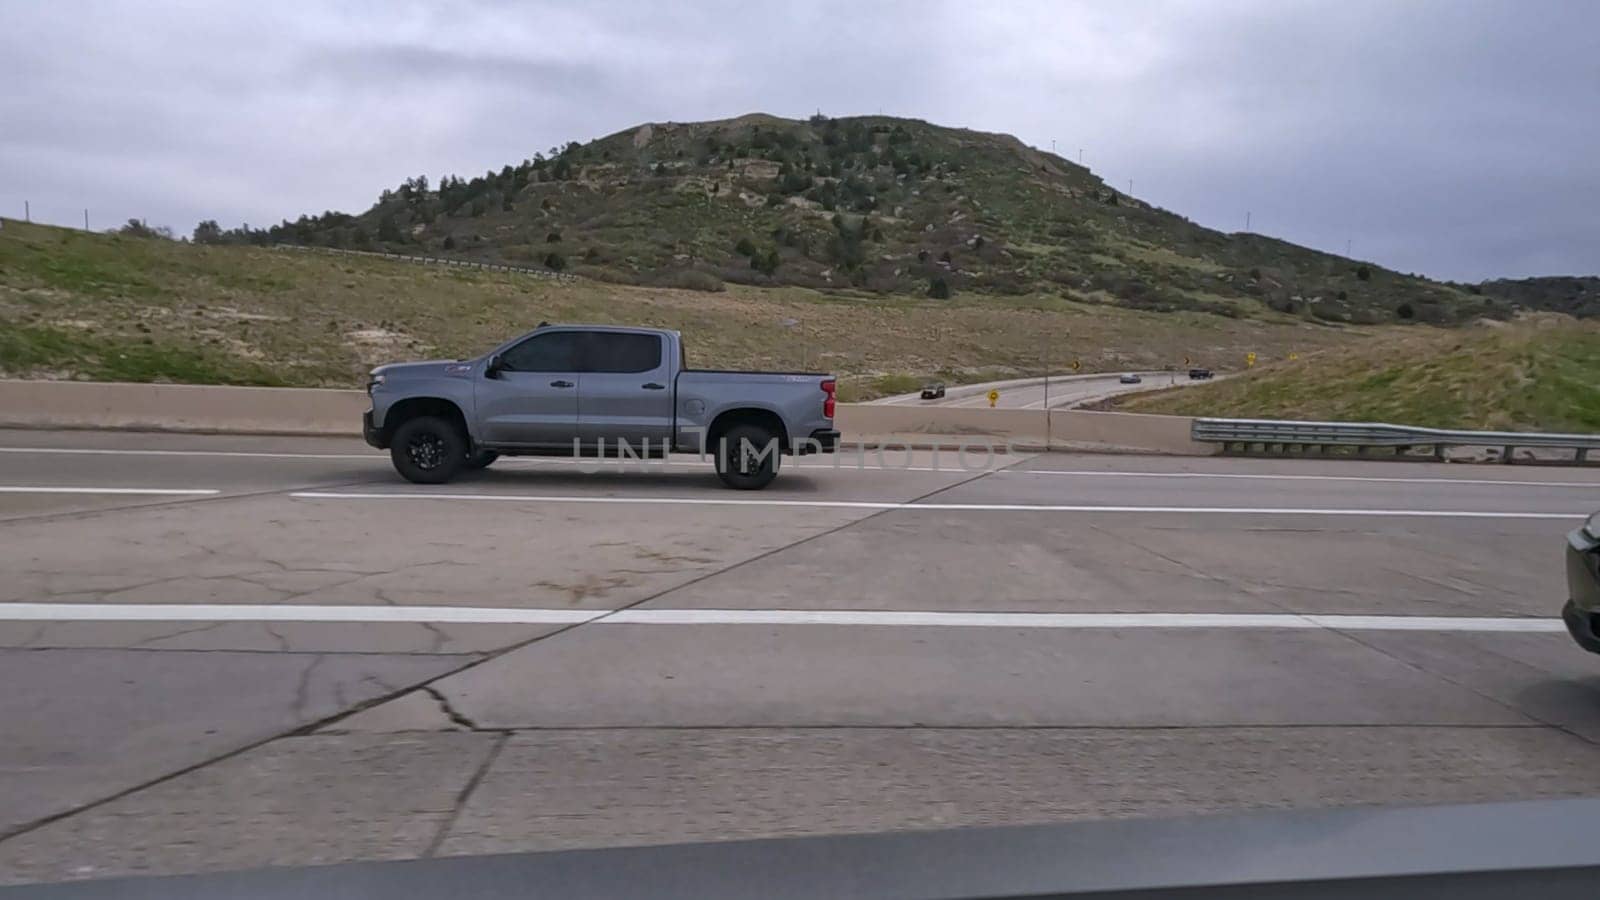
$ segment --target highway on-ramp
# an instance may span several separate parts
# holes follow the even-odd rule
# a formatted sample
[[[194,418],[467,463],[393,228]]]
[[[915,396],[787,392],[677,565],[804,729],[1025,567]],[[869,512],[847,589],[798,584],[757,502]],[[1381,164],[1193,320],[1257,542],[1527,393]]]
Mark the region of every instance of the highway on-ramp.
[[[762,493],[729,492],[694,458],[623,471],[554,460],[509,460],[445,487],[402,483],[382,455],[353,440],[0,431],[0,705],[0,883],[541,849],[1276,808],[1491,800],[1600,794],[1600,660],[1577,649],[1561,629],[1563,535],[1600,504],[1600,473],[1576,469],[1049,454],[982,458],[896,453],[807,458]]]
[[[988,395],[991,390],[997,392],[996,408],[1019,409],[1037,409],[1070,407],[1123,394],[1191,384],[1186,375],[1162,370],[1124,373],[1053,376],[1047,379],[1041,376],[975,384],[947,386],[946,397],[923,400],[918,392],[882,398],[871,402],[886,405],[910,405],[978,408],[989,407]],[[1121,382],[1122,374],[1136,374],[1141,381],[1130,384]]]

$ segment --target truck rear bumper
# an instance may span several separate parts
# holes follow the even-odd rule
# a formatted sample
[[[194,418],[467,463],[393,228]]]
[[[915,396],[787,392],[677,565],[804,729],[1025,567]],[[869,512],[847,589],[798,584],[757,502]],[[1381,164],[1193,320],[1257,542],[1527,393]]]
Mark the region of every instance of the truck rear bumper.
[[[812,432],[808,439],[803,439],[795,443],[794,451],[796,455],[806,455],[814,453],[831,453],[836,452],[841,436],[839,431],[832,429],[819,429]]]

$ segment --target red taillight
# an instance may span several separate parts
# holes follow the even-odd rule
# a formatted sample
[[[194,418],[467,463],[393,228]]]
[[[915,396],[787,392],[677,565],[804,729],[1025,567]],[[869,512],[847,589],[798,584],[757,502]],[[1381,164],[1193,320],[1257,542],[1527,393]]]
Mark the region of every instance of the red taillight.
[[[825,395],[823,406],[823,413],[826,418],[832,419],[835,414],[837,381],[830,379],[821,382],[821,388]]]

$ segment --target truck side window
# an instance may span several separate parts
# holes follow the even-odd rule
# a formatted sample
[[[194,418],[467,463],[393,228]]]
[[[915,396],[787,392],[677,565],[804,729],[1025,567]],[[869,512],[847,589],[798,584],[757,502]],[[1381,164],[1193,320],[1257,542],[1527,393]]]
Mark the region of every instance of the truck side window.
[[[588,333],[585,371],[608,373],[642,373],[659,369],[662,359],[662,339],[659,335],[596,331]]]
[[[579,350],[584,336],[581,332],[560,331],[538,334],[528,338],[501,355],[504,370],[523,372],[580,372]]]

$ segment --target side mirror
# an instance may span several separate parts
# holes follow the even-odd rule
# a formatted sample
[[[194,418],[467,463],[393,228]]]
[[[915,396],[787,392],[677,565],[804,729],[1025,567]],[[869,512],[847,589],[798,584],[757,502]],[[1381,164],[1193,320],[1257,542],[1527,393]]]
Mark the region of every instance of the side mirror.
[[[490,358],[485,368],[484,374],[486,378],[498,378],[504,366],[502,357],[498,353]]]

